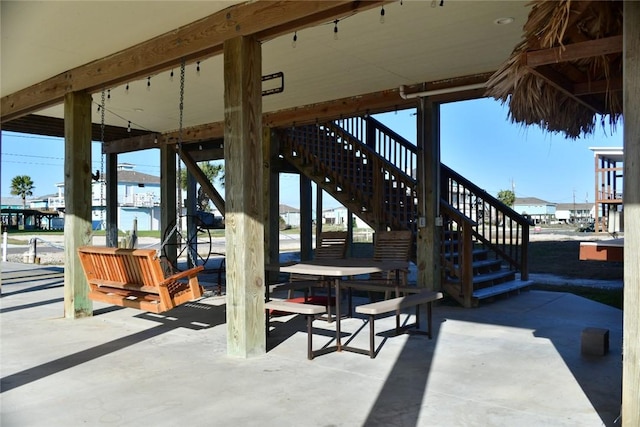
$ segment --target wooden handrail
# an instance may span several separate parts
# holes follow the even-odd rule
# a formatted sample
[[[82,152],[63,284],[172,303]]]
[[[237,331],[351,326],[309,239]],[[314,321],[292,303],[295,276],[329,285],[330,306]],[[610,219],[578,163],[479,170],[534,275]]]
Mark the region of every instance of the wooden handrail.
[[[393,229],[412,228],[412,223],[415,219],[415,201],[416,181],[412,176],[362,142],[366,137],[369,128],[378,132],[373,119],[352,118],[340,121],[341,125],[333,122],[292,128],[287,131],[288,138],[285,138],[286,155],[298,156],[309,161],[309,175],[324,175],[331,185],[337,187],[342,198],[338,198],[348,207],[354,210],[375,229],[383,229],[389,227]],[[415,158],[415,153],[403,152],[391,157]],[[358,200],[363,206],[353,206],[353,200]],[[323,182],[325,190],[330,185]],[[367,211],[368,215],[364,214],[360,208]],[[315,167],[310,165],[315,162]]]
[[[441,173],[443,185],[441,192],[442,197],[452,206],[466,216],[478,219],[478,223],[473,229],[474,238],[481,242],[496,252],[508,262],[512,268],[520,270],[522,279],[528,278],[528,261],[529,221],[497,199],[445,165],[441,165]]]

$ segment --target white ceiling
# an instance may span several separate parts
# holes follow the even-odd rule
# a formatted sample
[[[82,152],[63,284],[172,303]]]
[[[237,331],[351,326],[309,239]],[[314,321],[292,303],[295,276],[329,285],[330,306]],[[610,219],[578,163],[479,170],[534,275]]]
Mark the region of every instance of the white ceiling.
[[[338,39],[334,39],[333,22],[298,31],[296,47],[292,46],[293,33],[263,43],[263,74],[284,71],[285,92],[263,98],[263,111],[267,112],[385,90],[407,85],[493,71],[504,62],[520,39],[529,10],[524,1],[445,1],[443,7],[433,7],[430,0],[405,1],[386,4],[384,24],[380,22],[380,7],[344,18],[338,24]],[[206,1],[3,1],[1,5],[1,96],[5,96],[73,68],[112,54],[216,12],[238,2]],[[131,121],[133,127],[161,132],[178,129],[180,72],[177,65],[172,82],[169,71],[151,76],[149,88],[146,79],[130,82],[128,91],[122,86],[111,88],[105,120],[108,125],[125,126]],[[185,72],[184,127],[223,120],[223,65],[221,55],[201,62],[199,75],[194,64],[187,65]],[[37,113],[62,118],[61,105]],[[495,19],[513,16],[514,22],[509,25],[495,25]],[[101,120],[96,107],[93,119],[97,124]],[[101,96],[97,92],[93,101],[99,104]]]

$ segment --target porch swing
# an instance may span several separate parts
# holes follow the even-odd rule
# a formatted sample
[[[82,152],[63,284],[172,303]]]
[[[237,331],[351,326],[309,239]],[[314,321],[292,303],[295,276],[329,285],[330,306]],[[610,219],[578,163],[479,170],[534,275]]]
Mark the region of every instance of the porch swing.
[[[89,286],[88,298],[95,301],[157,313],[165,312],[177,306],[202,297],[205,289],[199,284],[197,274],[203,270],[203,265],[165,276],[159,257],[161,249],[126,249],[110,247],[84,246],[78,249],[78,255]],[[182,105],[184,90],[184,74],[185,62],[183,58],[181,66],[180,109],[180,128],[182,128]],[[105,98],[103,90],[102,101],[102,122],[101,143],[104,144],[104,118]]]

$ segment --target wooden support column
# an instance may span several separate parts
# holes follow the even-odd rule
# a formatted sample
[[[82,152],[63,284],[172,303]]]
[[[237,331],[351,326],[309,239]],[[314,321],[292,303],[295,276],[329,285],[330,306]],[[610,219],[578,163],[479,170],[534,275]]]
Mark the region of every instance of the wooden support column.
[[[269,264],[274,265],[279,264],[279,254],[280,250],[279,243],[279,181],[280,175],[277,166],[278,162],[279,142],[275,133],[273,135],[270,128],[264,126],[263,131],[263,158],[264,162],[263,171],[263,189],[264,223],[266,227],[265,240],[265,264]],[[276,281],[279,275],[278,271],[265,271],[266,279],[269,282]]]
[[[300,242],[301,260],[310,260],[312,257],[313,242],[312,233],[312,221],[313,217],[312,212],[312,193],[311,180],[300,173],[299,177],[300,183]]]
[[[106,246],[111,247],[117,247],[118,243],[118,217],[117,176],[117,153],[110,153],[105,155],[106,157],[106,169],[105,167],[106,182],[105,189],[106,193],[105,197],[106,211]]]
[[[64,236],[65,267],[64,272],[64,313],[66,318],[78,318],[92,316],[93,312],[93,306],[91,301],[88,297],[88,285],[77,254],[78,247],[91,244],[92,229],[91,146],[91,95],[82,91],[66,94],[64,104],[65,151],[64,176],[65,213]]]
[[[624,87],[623,92],[624,130],[624,159],[623,190],[625,218],[624,253],[624,309],[623,332],[623,375],[622,408],[622,425],[626,427],[640,426],[640,267],[638,260],[640,249],[640,120],[640,99],[638,95],[640,91],[640,2],[626,1],[624,5],[623,41],[623,63]]]
[[[319,240],[319,236],[322,231],[323,225],[322,223],[323,219],[322,215],[323,213],[323,190],[318,184],[316,187],[316,245]]]
[[[162,242],[165,246],[161,249],[161,254],[167,256],[169,262],[175,265],[177,254],[177,236],[175,232],[168,237],[164,234],[171,232],[168,229],[171,224],[175,224],[177,213],[177,208],[176,204],[177,198],[177,167],[175,146],[163,143],[161,147],[160,160],[160,197],[161,201],[160,224],[160,235],[163,240]]]
[[[436,225],[436,221],[439,217],[440,186],[439,182],[440,166],[440,106],[424,98],[421,98],[417,116],[418,166],[418,224],[416,258],[417,270],[417,286],[433,290],[440,289],[440,225]]]
[[[226,247],[227,318],[227,355],[245,358],[264,354],[266,347],[264,300],[264,272],[263,177],[261,73],[261,45],[253,36],[232,38],[224,42],[224,71],[225,141],[224,148],[226,209],[225,225]]]
[[[186,188],[186,200],[185,204],[187,217],[187,236],[188,242],[196,242],[196,245],[189,245],[187,252],[187,265],[191,268],[196,266],[198,261],[197,242],[197,224],[194,219],[197,209],[197,197],[196,180],[187,167],[186,172],[187,177]],[[204,257],[208,259],[208,254]]]

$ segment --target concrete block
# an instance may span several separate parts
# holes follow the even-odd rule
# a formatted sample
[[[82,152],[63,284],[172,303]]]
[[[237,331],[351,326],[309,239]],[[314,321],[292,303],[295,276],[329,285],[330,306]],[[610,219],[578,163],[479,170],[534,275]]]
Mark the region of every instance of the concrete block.
[[[587,327],[582,331],[581,338],[581,351],[582,355],[595,356],[603,356],[609,351],[609,330],[607,329],[591,327]]]

